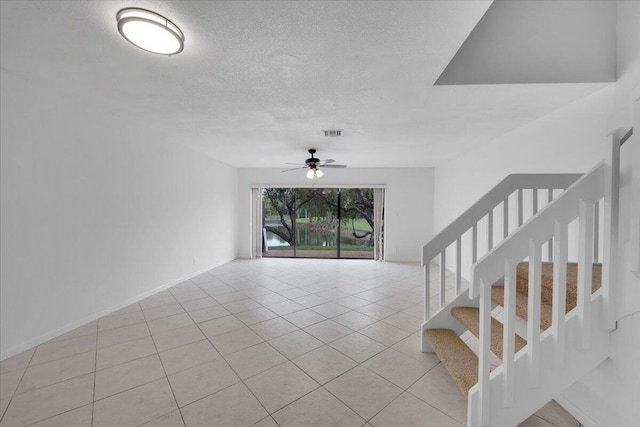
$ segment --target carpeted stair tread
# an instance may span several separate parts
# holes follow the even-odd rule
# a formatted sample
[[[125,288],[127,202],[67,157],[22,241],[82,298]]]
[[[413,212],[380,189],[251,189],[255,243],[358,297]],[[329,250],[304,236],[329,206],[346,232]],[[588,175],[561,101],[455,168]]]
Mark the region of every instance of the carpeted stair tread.
[[[434,351],[464,395],[467,396],[470,388],[478,382],[478,358],[474,352],[466,345],[454,331],[449,329],[425,329],[424,334]]]
[[[477,337],[479,337],[479,326],[480,320],[479,309],[475,307],[455,307],[451,309],[451,314],[464,326]],[[491,319],[491,349],[493,353],[501,359],[503,355],[503,324],[493,317]],[[526,340],[515,334],[515,350],[516,352],[526,346]]]
[[[577,263],[567,263],[567,283],[566,312],[570,311],[577,306],[577,277],[578,267]],[[541,301],[552,306],[553,282],[553,263],[545,262],[541,266]],[[517,265],[517,290],[528,295],[528,276],[529,264],[524,262]],[[601,287],[602,269],[602,264],[593,264],[592,271],[592,293]]]
[[[516,315],[526,321],[528,317],[528,298],[526,293],[517,291],[516,294]],[[545,330],[550,327],[552,323],[552,305],[542,302],[541,304],[540,329]],[[504,286],[492,286],[491,295],[493,302],[504,307]]]

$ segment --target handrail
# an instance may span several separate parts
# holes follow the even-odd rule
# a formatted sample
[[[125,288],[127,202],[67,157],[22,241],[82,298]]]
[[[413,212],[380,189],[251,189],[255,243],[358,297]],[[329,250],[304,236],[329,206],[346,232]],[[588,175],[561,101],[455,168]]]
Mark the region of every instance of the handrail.
[[[602,197],[603,187],[602,175],[604,167],[601,162],[575,182],[551,204],[544,207],[536,217],[532,218],[519,229],[517,234],[513,233],[472,266],[469,298],[474,298],[478,296],[477,278],[481,277],[491,284],[495,283],[504,274],[495,272],[502,270],[503,261],[495,261],[505,259],[520,260],[527,257],[529,249],[528,245],[519,245],[520,241],[528,239],[541,244],[553,237],[554,221],[563,222],[577,217],[578,210],[576,200],[587,192],[592,192],[594,187],[599,195],[593,202],[597,202]],[[550,218],[547,222],[543,232],[538,225],[546,220],[546,218]]]
[[[430,304],[431,294],[430,271],[430,261],[440,255],[440,309],[446,305],[446,249],[455,242],[456,248],[455,296],[459,295],[462,290],[462,275],[461,271],[462,247],[462,237],[467,231],[472,230],[472,240],[471,244],[472,262],[477,262],[478,222],[487,215],[487,228],[485,232],[487,239],[487,248],[490,252],[493,247],[493,235],[494,209],[503,203],[503,238],[509,236],[509,197],[517,191],[517,225],[521,226],[523,222],[523,190],[533,190],[532,208],[534,216],[538,210],[538,190],[547,190],[549,204],[553,198],[553,190],[559,189],[564,190],[580,178],[582,174],[510,174],[423,247],[422,254],[422,265],[424,269],[424,322],[428,321],[431,316]],[[550,257],[552,252],[552,241],[548,245]]]
[[[422,265],[424,266],[439,254],[485,216],[492,209],[499,205],[508,196],[518,189],[566,189],[583,175],[581,174],[510,174],[438,234],[422,248]]]
[[[621,138],[619,144],[621,147],[633,134],[633,128],[630,128]]]

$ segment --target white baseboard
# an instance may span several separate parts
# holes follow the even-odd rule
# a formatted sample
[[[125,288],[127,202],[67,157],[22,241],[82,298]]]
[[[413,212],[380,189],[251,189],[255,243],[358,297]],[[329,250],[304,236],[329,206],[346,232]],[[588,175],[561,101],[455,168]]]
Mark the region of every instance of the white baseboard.
[[[597,423],[576,406],[571,402],[568,398],[561,394],[554,399],[559,404],[577,420],[585,427],[600,427]]]
[[[62,327],[12,347],[0,353],[0,361],[4,360],[70,331],[134,303],[142,300],[154,294],[183,282],[219,266],[229,261],[209,266],[166,284],[148,291],[124,301],[109,308],[105,309],[86,317],[68,324]]]

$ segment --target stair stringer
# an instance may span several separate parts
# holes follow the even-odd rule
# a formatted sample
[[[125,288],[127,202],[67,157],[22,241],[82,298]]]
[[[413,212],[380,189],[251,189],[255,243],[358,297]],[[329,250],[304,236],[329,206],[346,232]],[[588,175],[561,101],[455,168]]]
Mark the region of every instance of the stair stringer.
[[[509,407],[504,407],[504,378],[502,364],[490,373],[489,423],[484,425],[480,423],[479,389],[477,384],[469,390],[467,427],[512,427],[521,423],[555,397],[596,367],[610,355],[610,332],[606,326],[605,319],[604,300],[601,294],[597,292],[592,299],[593,319],[591,331],[591,345],[589,349],[581,349],[579,339],[581,331],[581,325],[575,309],[566,316],[566,340],[564,365],[556,366],[554,338],[550,329],[542,333],[540,344],[540,373],[537,386],[532,383],[529,373],[529,359],[526,347],[516,354],[515,363],[516,386],[514,390],[513,405]]]
[[[430,319],[422,323],[421,331],[422,347],[422,353],[426,352],[433,353],[434,351],[425,336],[424,331],[427,329],[450,329],[454,331],[459,335],[461,335],[468,330],[454,318],[451,313],[451,308],[458,306],[475,307],[479,307],[479,297],[473,300],[469,298],[469,292],[466,289],[432,316]]]

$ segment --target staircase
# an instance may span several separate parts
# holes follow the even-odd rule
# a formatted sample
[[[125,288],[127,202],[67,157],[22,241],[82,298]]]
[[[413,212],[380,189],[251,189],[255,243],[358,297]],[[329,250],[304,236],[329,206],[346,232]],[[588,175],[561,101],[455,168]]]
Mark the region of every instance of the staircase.
[[[515,427],[609,357],[609,334],[615,327],[614,298],[615,270],[610,268],[610,260],[616,259],[620,133],[612,137],[605,160],[584,175],[566,174],[516,174],[506,178],[422,248],[425,271],[425,320],[423,324],[422,351],[436,353],[468,401],[468,427]],[[459,336],[467,331],[477,336],[479,344],[477,351],[472,350]],[[462,273],[467,257],[471,279],[468,289],[463,289]],[[432,260],[437,260],[439,270],[432,279]],[[447,259],[455,259],[449,267],[456,272],[452,277],[448,272]],[[455,288],[447,292],[448,276]],[[502,362],[491,367],[491,357]],[[432,301],[432,294],[438,296],[439,301]],[[431,313],[432,303],[439,307]]]

